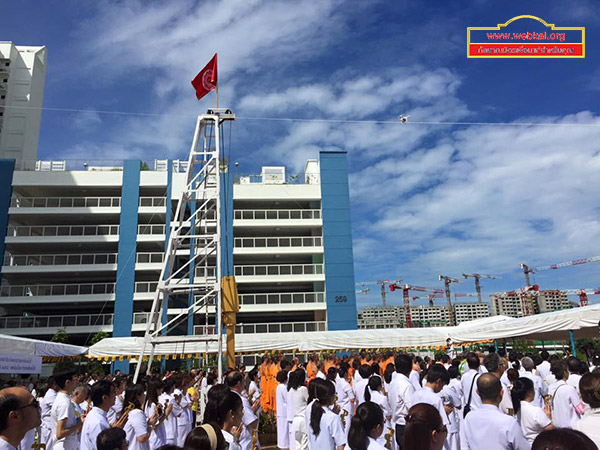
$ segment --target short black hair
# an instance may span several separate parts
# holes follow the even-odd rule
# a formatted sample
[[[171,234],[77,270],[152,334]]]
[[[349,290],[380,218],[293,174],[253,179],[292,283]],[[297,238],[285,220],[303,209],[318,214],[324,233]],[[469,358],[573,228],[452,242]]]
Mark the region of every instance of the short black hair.
[[[450,376],[447,369],[443,365],[437,364],[433,364],[429,369],[426,378],[427,382],[434,383],[441,379],[444,384],[448,384],[450,380]]]
[[[477,386],[478,392],[482,400],[494,401],[498,399],[502,388],[499,378],[494,375],[489,373],[485,373],[480,376],[477,380]]]
[[[488,372],[493,373],[497,372],[500,361],[500,357],[495,353],[490,353],[484,357],[483,363]]]
[[[412,369],[412,360],[407,354],[401,354],[396,357],[395,362],[396,371],[408,377]]]
[[[110,396],[111,390],[113,388],[112,383],[106,380],[100,380],[92,385],[89,396],[94,406],[99,407],[102,403],[104,395]]]
[[[62,371],[57,371],[53,373],[53,377],[54,377],[56,383],[61,390],[64,389],[66,382],[71,379],[76,375],[76,372],[72,370],[60,370]]]
[[[116,450],[121,449],[126,440],[126,434],[124,430],[120,428],[113,427],[103,430],[97,437],[96,442],[96,446],[97,450]]]
[[[11,412],[19,408],[19,399],[16,395],[10,394],[0,394],[0,433],[6,430],[8,426],[8,417]]]
[[[469,352],[466,358],[469,369],[478,369],[480,365],[480,361],[478,356],[477,354],[473,352]]]

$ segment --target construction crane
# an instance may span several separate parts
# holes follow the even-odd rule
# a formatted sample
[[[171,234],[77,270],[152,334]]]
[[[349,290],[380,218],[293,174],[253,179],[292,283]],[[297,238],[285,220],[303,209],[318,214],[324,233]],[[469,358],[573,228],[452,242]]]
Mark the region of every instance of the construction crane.
[[[532,286],[527,286],[523,288],[516,290],[503,292],[495,294],[497,297],[501,297],[518,296],[521,301],[523,316],[529,316],[534,314],[534,310],[533,299],[539,295],[539,285],[534,285]]]
[[[389,285],[390,291],[393,292],[396,290],[403,290],[403,302],[404,308],[405,328],[412,328],[413,326],[411,313],[410,308],[410,291],[427,292],[434,294],[443,294],[443,291],[439,289],[435,289],[418,286],[414,286],[406,284],[401,286],[400,282],[396,282]]]
[[[356,290],[355,293],[358,294],[366,295],[370,292],[370,288],[364,288],[366,289]]]
[[[359,282],[354,285],[357,287],[375,285],[379,285],[381,286],[381,290],[382,306],[385,307],[386,305],[386,284],[391,283],[399,283],[402,281],[400,280],[380,280],[376,281]]]
[[[492,275],[481,274],[475,273],[471,274],[467,274],[463,273],[463,277],[466,279],[470,278],[474,278],[475,280],[475,286],[477,294],[478,302],[479,303],[483,302],[482,301],[481,294],[480,279],[482,278],[493,279],[501,279],[501,277]]]
[[[600,262],[600,256],[594,256],[596,257],[591,257],[580,259],[554,264],[532,268],[525,264],[519,264],[524,273],[527,287],[531,285],[530,283],[529,274],[547,270],[554,270],[560,268],[567,267],[589,263],[596,262]]]
[[[452,306],[450,288],[450,283],[458,283],[461,281],[449,276],[439,275],[439,281],[443,280],[445,288],[444,290],[447,300],[447,305],[449,317],[450,326],[454,326],[455,324],[454,316]]]
[[[600,295],[600,288],[593,289],[591,288],[587,288],[585,289],[567,289],[545,290],[544,292],[552,291],[566,294],[567,295],[577,295],[579,298],[579,302],[581,307],[589,305],[588,295]]]
[[[415,301],[419,299],[423,299],[427,297],[429,306],[432,307],[434,306],[434,299],[437,298],[443,298],[445,294],[441,293],[439,294],[429,294],[426,296],[414,296],[412,297],[413,301]]]

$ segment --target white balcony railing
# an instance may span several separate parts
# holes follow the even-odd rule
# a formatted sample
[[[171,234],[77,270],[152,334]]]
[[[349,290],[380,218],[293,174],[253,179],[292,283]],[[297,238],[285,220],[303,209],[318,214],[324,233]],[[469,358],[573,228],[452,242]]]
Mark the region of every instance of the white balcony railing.
[[[325,297],[324,292],[307,292],[305,293],[264,293],[240,294],[239,298],[242,305],[273,305],[296,304],[306,304],[325,303]]]
[[[46,225],[44,226],[8,226],[7,237],[60,237],[83,236],[98,236],[119,235],[119,225]]]
[[[46,265],[50,266],[57,265],[86,265],[109,264],[117,264],[117,253],[104,253],[102,254],[54,254],[32,255],[5,255],[3,264],[6,266],[35,266]]]
[[[34,285],[4,285],[0,286],[0,297],[21,297],[44,296],[88,295],[93,295],[114,294],[115,283],[81,283],[79,284],[56,284]],[[135,293],[151,293],[155,292],[158,282],[135,282]]]
[[[288,265],[243,265],[234,267],[236,277],[237,276],[292,276],[315,275],[323,275],[323,264],[290,264]]]
[[[241,324],[236,325],[236,334],[272,333],[287,332],[303,332],[326,331],[327,326],[325,321],[312,321],[308,322],[289,322],[267,323]],[[207,334],[211,335],[215,334],[215,325],[196,325],[194,328],[194,335],[203,335]]]
[[[87,265],[116,264],[118,253],[101,253],[99,254],[54,254],[32,255],[5,255],[3,262],[3,266],[50,266],[73,265]],[[163,263],[164,254],[161,252],[138,252],[136,255],[136,263],[143,264]]]
[[[140,197],[139,202],[139,206],[142,207],[165,207],[166,203],[166,198],[164,197]]]
[[[90,315],[38,316],[16,316],[0,317],[0,329],[23,329],[46,328],[56,329],[66,327],[83,327],[87,328],[94,327],[103,327],[112,326],[114,321],[114,314],[88,314]],[[133,313],[133,325],[147,323],[150,313],[145,312]]]
[[[234,239],[234,244],[236,248],[294,248],[317,247],[322,247],[322,237],[314,237],[243,237]]]
[[[145,224],[141,225],[138,225],[138,235],[163,235],[165,234],[165,230],[166,228],[164,224]]]
[[[121,197],[13,197],[11,200],[11,207],[18,208],[77,208],[106,207],[121,207]]]
[[[321,219],[321,210],[317,209],[293,209],[289,210],[234,210],[234,219],[239,220],[310,220]]]

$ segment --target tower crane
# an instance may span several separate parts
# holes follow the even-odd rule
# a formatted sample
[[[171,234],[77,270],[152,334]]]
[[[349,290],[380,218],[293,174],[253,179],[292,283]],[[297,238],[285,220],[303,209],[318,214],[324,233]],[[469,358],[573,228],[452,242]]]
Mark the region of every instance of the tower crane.
[[[410,308],[410,291],[427,292],[434,294],[443,294],[443,291],[439,289],[435,289],[418,286],[414,286],[407,284],[401,285],[400,282],[395,282],[389,285],[390,291],[393,292],[396,290],[402,290],[403,292],[404,315],[405,319],[405,328],[412,328],[413,326],[411,313]]]
[[[447,300],[447,305],[450,322],[450,326],[454,326],[455,324],[454,316],[452,306],[450,288],[451,283],[458,283],[461,281],[449,276],[439,275],[439,281],[443,280],[445,288],[445,293]]]
[[[385,307],[386,305],[386,284],[391,283],[399,283],[402,281],[400,280],[380,280],[376,281],[372,281],[362,282],[355,283],[355,286],[358,287],[375,285],[379,285],[381,286],[381,290],[382,306]]]
[[[567,267],[589,263],[596,262],[600,262],[600,256],[594,256],[596,257],[591,257],[579,259],[574,260],[560,263],[536,267],[530,267],[526,264],[519,264],[524,273],[527,287],[531,285],[530,283],[529,274],[547,270],[554,270],[560,268]]]
[[[517,290],[501,292],[496,294],[496,296],[501,297],[518,296],[521,300],[523,316],[529,316],[534,314],[533,299],[539,295],[539,288],[537,284],[532,286],[527,286],[523,288]]]
[[[481,294],[480,279],[482,278],[493,279],[501,279],[501,277],[492,275],[474,273],[472,274],[467,274],[463,273],[463,277],[466,279],[470,278],[474,278],[475,280],[475,286],[477,294],[478,302],[479,303],[483,302],[482,301]]]

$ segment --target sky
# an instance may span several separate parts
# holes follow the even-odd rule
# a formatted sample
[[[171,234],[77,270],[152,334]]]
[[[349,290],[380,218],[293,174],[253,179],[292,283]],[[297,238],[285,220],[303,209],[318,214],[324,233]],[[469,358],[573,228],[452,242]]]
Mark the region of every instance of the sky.
[[[239,162],[239,173],[259,173],[262,165],[286,165],[288,173],[301,173],[307,158],[317,158],[319,149],[348,151],[356,281],[401,279],[410,284],[440,288],[439,274],[461,278],[462,272],[498,275],[502,280],[482,280],[484,295],[525,285],[520,263],[536,266],[600,255],[600,67],[599,60],[600,4],[594,0],[548,1],[345,1],[331,0],[309,1],[102,1],[98,2],[9,0],[0,38],[21,45],[45,45],[49,52],[39,149],[39,159],[159,159],[188,157],[196,116],[215,104],[214,93],[197,102],[189,80],[218,52],[220,106],[230,107],[238,117],[231,131],[231,160]],[[493,26],[525,13],[559,26],[586,27],[586,59],[472,59],[466,57],[466,28],[476,26]],[[595,288],[600,286],[599,263],[535,273],[540,288]],[[374,285],[368,294],[356,296],[359,307],[380,303],[378,288]],[[472,279],[452,287],[458,292],[475,292]],[[402,304],[401,292],[389,293],[388,304]],[[397,120],[399,114],[411,115],[406,125]]]

